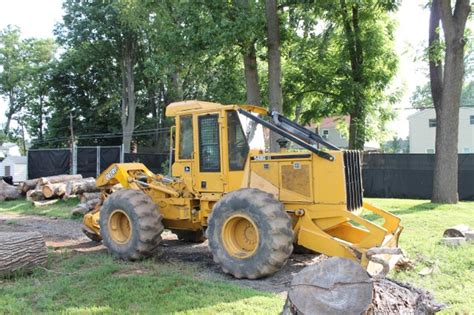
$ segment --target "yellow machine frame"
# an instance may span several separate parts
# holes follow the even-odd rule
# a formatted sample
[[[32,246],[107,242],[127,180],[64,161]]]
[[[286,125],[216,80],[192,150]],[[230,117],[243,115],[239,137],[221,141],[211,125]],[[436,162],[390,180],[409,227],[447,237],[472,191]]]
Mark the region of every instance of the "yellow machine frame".
[[[311,250],[331,256],[345,257],[358,261],[364,266],[368,266],[368,260],[365,254],[371,247],[397,247],[399,236],[402,230],[399,217],[365,202],[357,209],[348,210],[344,158],[344,151],[326,151],[334,157],[333,161],[324,159],[311,152],[295,152],[265,153],[261,151],[250,151],[243,170],[233,171],[229,168],[229,146],[227,134],[228,122],[228,111],[236,111],[240,108],[252,113],[261,114],[267,113],[265,109],[251,106],[224,105],[197,101],[188,101],[170,104],[167,108],[166,115],[176,119],[175,161],[172,167],[172,179],[151,173],[142,163],[131,163],[113,164],[98,177],[96,186],[103,187],[105,194],[114,184],[120,184],[123,188],[141,190],[148,194],[159,207],[164,226],[169,229],[198,231],[206,228],[208,218],[215,204],[225,194],[241,188],[256,188],[272,194],[283,204],[286,211],[292,219],[295,238],[294,243]],[[200,166],[198,118],[208,115],[218,115],[221,168],[219,172],[200,172]],[[193,151],[191,159],[180,159],[180,130],[182,118],[192,116],[193,130]],[[84,216],[84,224],[100,236],[99,219],[100,212],[97,210]],[[369,211],[382,218],[385,222],[380,226],[359,216],[364,210]]]

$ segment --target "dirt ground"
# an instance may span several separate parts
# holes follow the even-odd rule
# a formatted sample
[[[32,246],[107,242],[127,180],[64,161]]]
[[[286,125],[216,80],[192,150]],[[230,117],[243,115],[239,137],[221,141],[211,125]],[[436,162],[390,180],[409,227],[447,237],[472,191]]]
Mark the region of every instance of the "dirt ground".
[[[198,276],[204,279],[227,281],[239,285],[270,292],[285,294],[293,276],[303,268],[318,261],[319,256],[308,254],[293,254],[283,268],[272,276],[258,280],[250,280],[236,279],[222,272],[219,266],[215,264],[208,249],[207,241],[200,244],[186,243],[178,240],[173,233],[166,231],[162,234],[163,239],[159,252],[154,258],[157,263],[174,263],[188,265],[197,271]],[[78,220],[57,219],[40,216],[9,214],[0,214],[0,232],[7,232],[38,231],[44,235],[47,245],[51,250],[60,251],[67,249],[82,252],[106,251],[103,245],[90,241],[81,231],[82,222]]]

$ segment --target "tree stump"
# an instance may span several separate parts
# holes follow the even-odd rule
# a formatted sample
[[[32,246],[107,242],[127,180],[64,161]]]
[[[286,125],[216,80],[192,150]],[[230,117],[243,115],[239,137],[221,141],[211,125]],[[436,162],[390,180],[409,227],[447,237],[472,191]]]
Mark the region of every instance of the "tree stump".
[[[436,302],[430,293],[422,289],[418,289],[406,284],[401,283],[385,278],[378,277],[372,278],[359,264],[345,258],[333,257],[305,268],[294,277],[291,283],[283,314],[411,314],[433,314],[446,307]]]
[[[0,180],[0,201],[7,200],[14,200],[19,198],[20,197],[20,193],[18,189],[14,186],[10,185],[6,183],[2,180]]]
[[[32,271],[35,267],[45,265],[47,261],[47,248],[43,236],[37,232],[0,232],[0,277],[11,276],[18,272],[24,272],[26,273]]]
[[[360,314],[367,310],[372,301],[373,289],[373,285],[372,280],[366,271],[358,264],[350,260],[337,257],[333,257],[311,266],[306,267],[295,276],[291,283],[285,308],[283,314]]]

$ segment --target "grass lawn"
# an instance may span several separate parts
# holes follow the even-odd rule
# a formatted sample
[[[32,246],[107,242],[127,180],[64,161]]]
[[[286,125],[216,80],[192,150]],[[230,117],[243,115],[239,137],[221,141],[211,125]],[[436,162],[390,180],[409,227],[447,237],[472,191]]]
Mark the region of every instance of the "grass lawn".
[[[181,265],[159,265],[149,261],[130,263],[114,260],[111,256],[101,253],[78,254],[69,253],[50,255],[48,270],[40,270],[34,274],[14,281],[5,279],[0,288],[0,313],[14,313],[23,314],[28,313],[105,314],[134,314],[138,313],[155,314],[165,314],[169,313],[186,314],[242,313],[279,314],[285,302],[276,295],[214,281],[208,281],[197,278],[192,267]]]
[[[48,270],[39,270],[34,274],[14,280],[0,280],[0,313],[163,313],[194,314],[228,313],[251,314],[256,313],[277,314],[281,311],[284,301],[280,296],[217,281],[203,280],[190,265],[153,263],[151,260],[137,263],[120,262],[103,253],[70,253],[50,255]],[[474,227],[474,202],[463,202],[456,205],[435,205],[423,200],[372,199],[368,201],[401,217],[404,228],[399,243],[416,265],[414,271],[392,272],[389,276],[425,288],[433,292],[438,300],[450,304],[447,313],[467,313],[474,310],[474,244],[468,244],[455,248],[446,247],[439,243],[445,228],[463,223]],[[56,204],[47,208],[34,208],[24,201],[0,202],[0,212],[12,212],[28,214],[38,214],[68,218],[70,209],[77,201]],[[418,272],[425,267],[434,267],[432,275],[420,276]]]
[[[445,311],[449,313],[459,312],[469,313],[474,311],[474,244],[468,244],[455,248],[442,245],[439,242],[445,229],[458,224],[466,224],[474,229],[474,202],[462,202],[456,205],[442,205],[432,204],[426,200],[370,199],[368,201],[401,217],[404,228],[400,238],[400,246],[406,251],[408,255],[416,264],[415,270],[396,273],[393,270],[389,276],[402,281],[409,282],[415,285],[430,290],[438,300],[449,304],[450,308]],[[422,276],[417,273],[425,267],[434,267],[432,275]]]
[[[5,212],[20,214],[31,215],[43,215],[52,217],[65,218],[71,218],[70,210],[76,206],[79,202],[77,198],[73,198],[66,200],[60,200],[56,203],[52,205],[43,207],[34,207],[31,202],[22,199],[10,201],[0,201],[0,213]]]

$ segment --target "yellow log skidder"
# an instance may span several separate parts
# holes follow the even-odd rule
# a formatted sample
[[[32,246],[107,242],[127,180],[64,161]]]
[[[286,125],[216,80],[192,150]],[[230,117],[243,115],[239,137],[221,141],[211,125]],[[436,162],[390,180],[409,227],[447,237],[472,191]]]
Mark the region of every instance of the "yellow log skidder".
[[[294,245],[331,256],[339,256],[357,261],[364,267],[368,266],[367,250],[378,247],[396,248],[402,229],[399,218],[363,201],[360,154],[356,151],[340,150],[313,132],[289,120],[277,113],[256,106],[228,105],[198,101],[186,101],[169,104],[165,114],[176,119],[174,157],[170,176],[154,174],[141,163],[112,164],[97,178],[97,185],[103,190],[104,203],[84,217],[84,232],[93,239],[101,239],[110,252],[123,259],[135,260],[152,256],[156,251],[164,228],[171,229],[182,241],[203,242],[207,238],[215,262],[221,265],[223,271],[236,277],[254,279],[270,275],[281,268],[293,251]],[[278,153],[264,153],[263,146],[265,136],[264,127],[297,145],[302,149],[291,153],[285,149],[285,141],[279,141],[283,149]],[[381,226],[364,219],[360,215],[364,208],[385,220]],[[120,183],[123,189],[112,193],[112,186]]]

